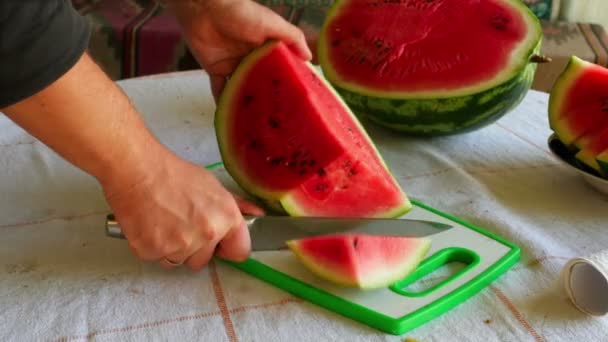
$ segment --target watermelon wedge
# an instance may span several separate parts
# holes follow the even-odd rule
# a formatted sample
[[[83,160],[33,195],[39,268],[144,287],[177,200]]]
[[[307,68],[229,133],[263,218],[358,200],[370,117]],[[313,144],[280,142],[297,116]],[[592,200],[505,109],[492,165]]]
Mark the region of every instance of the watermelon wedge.
[[[538,62],[547,61],[537,55],[541,47],[542,31],[539,20],[521,0],[448,0],[438,1],[416,0],[387,1],[367,0],[342,0],[335,2],[328,13],[319,36],[318,58],[325,75],[353,110],[360,116],[394,130],[419,135],[438,135],[468,132],[485,126],[495,121],[519,104],[531,86]]]
[[[338,234],[336,235],[320,236],[288,241],[288,246],[305,267],[318,276],[333,283],[347,287],[354,287],[364,289],[374,289],[388,286],[404,278],[415,270],[426,255],[431,245],[431,240],[426,238],[389,237],[370,235],[346,234]]]
[[[602,131],[608,127],[608,69],[581,59],[573,55],[565,68],[556,81],[550,93],[549,106],[549,125],[561,141],[566,145],[580,150],[583,145],[588,145],[590,139],[601,135]]]
[[[389,217],[401,216],[412,208],[407,196],[390,172],[382,157],[354,114],[313,66],[295,56],[283,42],[271,41],[256,49],[243,60],[228,82],[219,99],[215,117],[215,126],[220,152],[227,171],[244,190],[265,202],[270,207],[294,216]]]

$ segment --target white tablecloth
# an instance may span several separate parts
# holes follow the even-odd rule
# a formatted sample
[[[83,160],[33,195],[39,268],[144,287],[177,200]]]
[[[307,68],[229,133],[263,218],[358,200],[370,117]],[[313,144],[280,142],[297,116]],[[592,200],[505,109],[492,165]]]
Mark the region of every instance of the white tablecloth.
[[[215,262],[198,274],[185,269],[167,273],[155,264],[141,263],[130,253],[124,241],[104,237],[102,228],[108,208],[94,179],[70,165],[4,117],[0,117],[0,341],[144,340],[205,341],[400,341],[407,337],[423,341],[602,341],[608,339],[608,318],[591,318],[577,311],[567,299],[558,276],[565,262],[572,257],[586,255],[608,248],[608,197],[595,191],[551,156],[545,143],[550,133],[547,122],[547,95],[532,91],[517,109],[492,126],[469,134],[432,139],[403,138],[372,126],[369,132],[409,195],[515,242],[522,247],[522,261],[481,293],[436,319],[399,337],[385,334],[298,299],[221,262]],[[212,126],[214,106],[204,72],[194,71],[120,82],[160,139],[180,155],[203,165],[220,161]]]

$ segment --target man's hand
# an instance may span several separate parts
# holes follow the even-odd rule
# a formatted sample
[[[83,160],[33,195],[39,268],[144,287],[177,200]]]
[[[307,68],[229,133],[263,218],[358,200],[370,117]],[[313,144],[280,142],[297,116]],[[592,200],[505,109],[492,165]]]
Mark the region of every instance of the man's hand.
[[[176,16],[181,25],[186,40],[193,54],[204,70],[209,74],[213,95],[217,99],[222,91],[227,77],[229,77],[243,58],[256,47],[271,39],[281,40],[304,60],[310,60],[312,56],[302,31],[297,27],[288,22],[272,10],[252,0],[164,0],[168,7]]]
[[[152,135],[126,96],[86,54],[67,73],[39,93],[2,110],[10,118],[70,162],[95,177],[101,185],[104,193],[135,254],[144,260],[159,261],[166,267],[174,267],[166,260],[185,264],[196,271],[207,263],[217,247],[219,256],[235,261],[241,261],[250,253],[250,240],[241,212],[262,216],[262,210],[252,204],[233,197],[209,171],[180,158],[164,146]]]
[[[141,178],[128,177],[115,179],[105,185],[104,190],[107,199],[121,225],[124,232],[134,253],[143,260],[164,260],[163,266],[172,267],[171,263],[184,264],[194,270],[198,270],[208,263],[218,245],[217,255],[233,261],[242,261],[248,257],[250,249],[250,242],[248,230],[241,213],[260,215],[264,214],[260,209],[228,192],[215,177],[212,173],[200,167],[161,150],[156,161]]]

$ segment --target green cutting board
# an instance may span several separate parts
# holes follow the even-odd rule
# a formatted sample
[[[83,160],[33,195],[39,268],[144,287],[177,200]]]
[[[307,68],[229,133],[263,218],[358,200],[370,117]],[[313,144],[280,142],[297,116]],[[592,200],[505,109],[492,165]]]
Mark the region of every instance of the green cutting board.
[[[519,261],[520,255],[519,247],[499,237],[452,216],[430,207],[418,201],[412,200],[414,208],[404,216],[410,219],[419,219],[436,221],[452,225],[454,228],[432,236],[432,246],[426,258],[412,274],[388,287],[374,290],[363,290],[341,287],[319,278],[303,266],[289,250],[275,251],[253,252],[248,260],[239,263],[223,260],[229,264],[255,277],[305,300],[384,332],[396,335],[401,335],[435,318],[471,297],[507,271],[512,266]],[[248,197],[230,176],[221,163],[217,163],[208,167],[228,189],[246,198]],[[461,265],[459,271],[444,273],[445,278],[429,287],[417,291],[414,283],[427,276],[433,277],[442,270],[441,266],[448,265]]]

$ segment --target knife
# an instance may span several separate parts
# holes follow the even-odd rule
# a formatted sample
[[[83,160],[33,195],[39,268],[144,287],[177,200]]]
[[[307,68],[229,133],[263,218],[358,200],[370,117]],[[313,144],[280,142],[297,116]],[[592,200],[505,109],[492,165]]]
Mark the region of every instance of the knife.
[[[259,251],[280,250],[286,247],[285,242],[289,240],[331,234],[369,234],[385,236],[426,237],[446,231],[454,227],[447,224],[431,221],[407,219],[363,218],[314,217],[267,216],[244,216],[251,238],[251,247],[253,251]],[[126,239],[121,229],[113,214],[108,214],[106,220],[106,235],[110,237]]]

